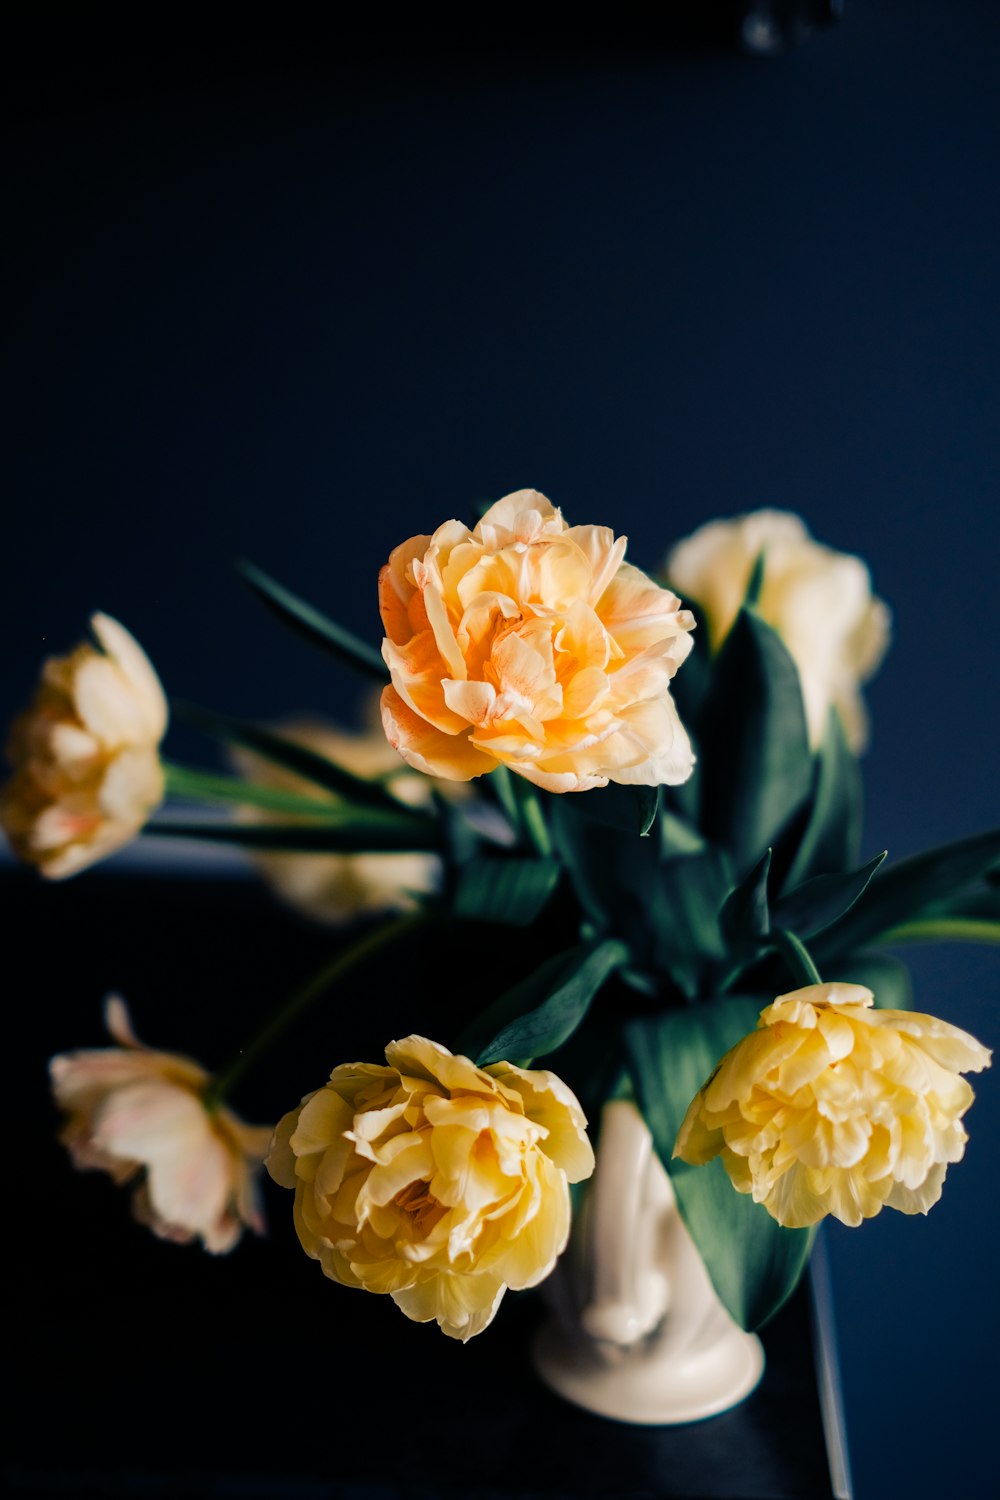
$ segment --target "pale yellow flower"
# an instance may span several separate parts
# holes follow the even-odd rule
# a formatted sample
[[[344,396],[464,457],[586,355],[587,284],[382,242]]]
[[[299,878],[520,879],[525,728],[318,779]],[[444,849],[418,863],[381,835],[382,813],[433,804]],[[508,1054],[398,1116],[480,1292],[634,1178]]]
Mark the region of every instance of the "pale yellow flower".
[[[211,1076],[190,1058],[148,1049],[135,1036],[124,1002],[112,996],[106,1004],[106,1025],[118,1047],[73,1052],[52,1058],[50,1070],[54,1099],[69,1117],[60,1137],[78,1168],[104,1170],[120,1184],[134,1182],[133,1213],[160,1237],[184,1243],[198,1237],[209,1252],[224,1253],[234,1248],[245,1226],[262,1233],[263,1225],[257,1176],[272,1133],[270,1127],[248,1126],[225,1107],[206,1108],[203,1097]]]
[[[379,579],[380,608],[386,635],[382,651],[393,681],[383,694],[383,723],[388,740],[413,767],[445,779],[466,781],[503,765],[551,792],[579,791],[616,782],[650,785],[683,783],[691,773],[694,756],[669,691],[671,679],[691,648],[692,617],[673,596],[623,560],[626,540],[599,526],[569,527],[544,495],[525,489],[495,502],[472,531],[456,519],[445,523],[431,536],[415,536],[394,550]]]
[[[167,727],[167,703],[150,660],[127,630],[107,615],[95,613],[90,623],[102,650],[84,642],[67,656],[46,660],[34,701],[13,725],[8,753],[14,772],[0,796],[0,820],[15,853],[53,879],[72,875],[129,843],[164,797],[164,777],[157,749]]]
[[[743,601],[755,561],[763,551],[765,561],[758,611],[780,636],[798,667],[811,743],[817,745],[822,738],[830,705],[837,707],[850,745],[860,750],[867,740],[867,717],[859,688],[879,667],[888,645],[890,616],[887,606],[872,594],[869,570],[860,558],[835,551],[815,541],[798,515],[774,510],[764,510],[706,524],[673,548],[666,561],[667,578],[704,609],[712,648],[717,649],[727,635]]]
[[[411,910],[419,896],[434,891],[440,882],[441,862],[437,855],[419,852],[335,854],[255,853],[254,861],[277,895],[314,920],[334,924],[345,923],[359,914]],[[359,777],[381,778],[389,791],[410,807],[430,805],[432,782],[409,768],[388,743],[380,728],[353,734],[316,721],[302,719],[277,726],[281,735],[325,756]],[[240,750],[231,753],[240,772],[258,784],[336,803],[335,795],[255,754]],[[245,815],[247,821],[289,823],[289,815],[256,811]]]
[[[406,1315],[417,1322],[437,1321],[447,1335],[465,1341],[489,1325],[507,1288],[532,1287],[548,1275],[567,1242],[570,1220],[569,1183],[588,1178],[595,1164],[583,1114],[573,1093],[552,1073],[501,1063],[483,1069],[426,1038],[411,1036],[386,1048],[387,1066],[357,1063],[336,1067],[328,1083],[279,1121],[267,1166],[276,1181],[295,1190],[294,1222],[304,1250],[319,1261],[327,1277],[348,1286],[389,1294]]]
[[[735,1187],[760,1203],[784,1226],[805,1227],[830,1214],[853,1227],[888,1206],[908,1214],[925,1213],[939,1199],[948,1163],[961,1160],[967,1136],[960,1122],[975,1096],[960,1074],[989,1067],[992,1054],[969,1034],[928,1014],[873,1008],[873,992],[857,984],[829,983],[809,986],[779,997],[761,1013],[757,1028],[729,1051],[693,1100],[677,1137],[674,1155],[699,1166],[719,1155]]]

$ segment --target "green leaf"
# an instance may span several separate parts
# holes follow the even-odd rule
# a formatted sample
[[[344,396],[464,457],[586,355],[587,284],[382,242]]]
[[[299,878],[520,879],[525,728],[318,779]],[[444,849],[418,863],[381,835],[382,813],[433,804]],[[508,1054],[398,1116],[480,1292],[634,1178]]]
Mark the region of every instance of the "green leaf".
[[[863,898],[880,866],[886,858],[886,851],[882,851],[866,864],[846,874],[821,875],[808,880],[778,901],[773,910],[774,921],[779,926],[791,929],[804,938],[812,938],[843,917]]]
[[[237,571],[272,612],[299,634],[368,676],[382,683],[389,679],[389,673],[379,651],[327,617],[248,560],[241,558],[235,564]]]
[[[689,821],[664,807],[660,814],[660,843],[661,857],[665,859],[686,854],[702,852],[707,846],[706,841],[699,831]]]
[[[704,1261],[717,1292],[736,1322],[746,1329],[758,1329],[778,1310],[792,1292],[806,1266],[812,1237],[809,1231],[783,1228],[751,1197],[735,1191],[720,1160],[696,1168],[671,1157],[676,1136],[692,1099],[729,1049],[755,1028],[759,1013],[772,997],[739,995],[628,1022],[625,1031],[629,1067],[639,1105],[652,1134],[657,1152],[672,1180],[680,1211]]]
[[[929,905],[923,909],[923,915],[930,917],[960,917],[987,922],[1000,922],[1000,884],[991,883],[988,876],[981,884]]]
[[[951,941],[995,944],[1000,943],[1000,886],[990,883],[989,872],[986,881],[969,889],[963,889],[953,896],[925,906],[918,917],[887,929],[881,940],[891,945],[924,941]]]
[[[358,806],[389,813],[413,815],[411,810],[393,796],[380,781],[361,777],[336,764],[326,756],[279,733],[248,722],[185,702],[175,702],[170,706],[178,718],[224,742],[244,748]]]
[[[578,810],[583,816],[628,833],[646,836],[655,821],[660,808],[661,787],[637,786],[610,783],[605,787],[585,792],[578,795]]]
[[[457,917],[516,926],[528,926],[539,915],[556,889],[561,873],[561,866],[556,859],[508,859],[481,857],[472,859],[460,870],[454,900],[454,909]]]
[[[892,946],[917,942],[964,942],[982,944],[1000,944],[1000,921],[971,917],[949,916],[934,916],[926,914],[912,922],[905,922],[888,929],[882,936],[882,940]]]
[[[588,793],[551,798],[548,806],[553,839],[583,912],[600,928],[612,931],[639,949],[650,944],[648,933],[648,893],[657,879],[658,855],[657,839],[624,836],[621,831],[584,815],[580,805]]]
[[[655,931],[655,960],[690,998],[697,995],[714,966],[723,960],[726,950],[720,926],[720,912],[732,886],[730,866],[723,850],[707,848],[700,853],[672,859],[660,866],[641,897]]]
[[[501,999],[487,1015],[490,1021],[505,1009],[513,1017],[496,1030],[476,1055],[476,1064],[483,1066],[503,1060],[534,1059],[554,1051],[570,1037],[584,1018],[593,999],[610,975],[629,959],[628,948],[622,943],[611,938],[596,945],[584,945],[564,954],[557,966],[551,961]]]
[[[244,780],[240,777],[214,774],[172,764],[163,763],[168,796],[208,804],[232,804],[307,818],[313,821],[340,816],[343,805],[332,800]]]
[[[393,818],[371,813],[358,813],[325,819],[322,823],[309,824],[300,822],[288,825],[190,821],[154,821],[146,825],[144,836],[208,841],[273,852],[330,853],[399,852],[436,849],[440,846],[441,830],[436,820],[422,815]]]
[[[753,612],[742,608],[718,656],[702,724],[702,827],[710,838],[727,846],[733,852],[738,872],[745,872],[775,840],[809,794],[812,781],[812,761],[797,667],[776,632]]]
[[[766,551],[762,548],[756,555],[748,580],[743,601],[744,608],[756,608],[759,604],[764,578],[766,559]]]
[[[823,931],[816,945],[818,958],[822,961],[827,955],[865,947],[902,923],[917,920],[925,909],[944,898],[957,899],[962,889],[978,885],[1000,857],[1000,829],[994,829],[902,860],[876,875],[863,903],[859,903],[842,919]]]
[[[862,811],[862,791],[858,763],[847,743],[839,713],[831,707],[823,740],[816,755],[815,783],[807,822],[800,838],[784,883],[784,888],[789,891],[811,876],[851,869],[857,862],[861,833]]]
[[[730,947],[738,949],[756,949],[770,931],[770,915],[768,897],[768,881],[773,853],[769,848],[760,860],[726,900],[720,912],[719,922],[722,933]]]

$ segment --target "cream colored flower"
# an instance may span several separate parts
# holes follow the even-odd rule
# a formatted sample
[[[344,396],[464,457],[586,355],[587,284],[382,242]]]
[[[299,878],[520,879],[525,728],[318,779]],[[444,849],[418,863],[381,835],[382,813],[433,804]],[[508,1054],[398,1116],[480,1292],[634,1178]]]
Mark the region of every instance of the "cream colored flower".
[[[129,632],[107,615],[95,614],[90,623],[102,650],[84,642],[68,656],[46,660],[34,702],[13,724],[8,753],[14,771],[0,798],[0,821],[15,853],[53,879],[72,875],[129,843],[164,797],[164,779],[157,748],[167,726],[167,704],[153,666]]]
[[[762,1012],[757,1028],[729,1051],[693,1101],[678,1134],[674,1155],[700,1165],[719,1155],[735,1187],[760,1203],[783,1225],[804,1228],[831,1214],[852,1227],[888,1206],[909,1214],[927,1212],[940,1196],[947,1165],[962,1158],[967,1137],[960,1121],[975,1096],[960,1074],[989,1066],[991,1054],[969,1034],[930,1015],[873,1008],[873,992],[859,985],[829,983],[809,986],[779,997]]]
[[[690,775],[694,757],[669,691],[671,679],[691,648],[692,617],[673,596],[623,560],[626,542],[602,526],[567,527],[560,512],[536,491],[522,490],[496,502],[472,531],[459,521],[447,521],[431,536],[415,536],[394,550],[379,579],[380,608],[386,635],[382,651],[393,681],[383,694],[383,724],[389,741],[417,770],[463,782],[503,765],[551,792],[579,791],[616,782],[650,785],[683,783]]]
[[[225,1107],[206,1108],[202,1098],[211,1078],[199,1064],[183,1056],[149,1050],[136,1038],[125,1006],[118,997],[110,997],[106,1004],[106,1026],[119,1047],[74,1052],[52,1058],[50,1072],[55,1101],[69,1116],[61,1137],[78,1168],[106,1170],[118,1183],[134,1182],[133,1213],[160,1237],[184,1243],[197,1237],[214,1254],[233,1249],[245,1226],[262,1233],[263,1224],[256,1178],[272,1133],[269,1127],[248,1126]]]
[[[569,1183],[589,1177],[595,1163],[578,1100],[554,1074],[501,1063],[483,1069],[426,1038],[411,1036],[386,1048],[387,1066],[356,1063],[336,1067],[327,1084],[279,1121],[267,1166],[276,1181],[295,1190],[294,1222],[304,1250],[319,1261],[326,1275],[345,1285],[390,1294],[406,1315],[418,1322],[437,1321],[447,1335],[465,1341],[489,1325],[507,1288],[530,1288],[548,1275],[567,1241],[570,1219]]]
[[[437,855],[418,852],[394,853],[320,854],[278,853],[254,854],[255,863],[279,897],[315,920],[334,924],[346,922],[359,914],[413,909],[417,897],[437,889],[442,865]],[[355,775],[373,779],[379,776],[394,795],[410,806],[430,805],[432,782],[410,769],[388,743],[380,729],[352,734],[315,721],[301,720],[277,726],[286,738],[324,755]],[[335,804],[336,796],[255,754],[234,750],[233,761],[242,774],[259,785],[297,792]],[[288,814],[267,814],[256,810],[246,814],[247,820],[289,823]]]
[[[887,606],[872,595],[869,571],[860,558],[832,550],[814,540],[798,515],[774,510],[765,510],[706,524],[671,550],[666,562],[667,578],[704,609],[713,650],[718,648],[727,635],[744,598],[755,560],[763,551],[765,562],[758,612],[777,631],[798,666],[811,742],[816,746],[822,738],[830,705],[837,706],[851,747],[861,749],[867,740],[867,718],[859,687],[878,669],[888,644],[890,616]]]

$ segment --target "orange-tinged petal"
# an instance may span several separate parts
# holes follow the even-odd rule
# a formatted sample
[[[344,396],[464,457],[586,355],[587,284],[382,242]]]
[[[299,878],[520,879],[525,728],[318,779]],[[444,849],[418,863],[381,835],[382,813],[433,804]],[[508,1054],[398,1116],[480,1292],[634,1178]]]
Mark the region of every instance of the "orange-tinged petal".
[[[394,687],[388,686],[382,692],[382,721],[388,741],[415,770],[449,780],[467,781],[495,769],[496,759],[483,754],[467,736],[448,735],[423,718],[404,702]]]
[[[588,790],[615,780],[629,784],[678,784],[690,775],[694,757],[669,695],[669,681],[689,651],[693,618],[674,596],[623,561],[626,540],[597,525],[567,528],[559,511],[535,491],[521,491],[498,500],[471,534],[460,522],[447,522],[429,538],[413,538],[392,554],[380,584],[386,638],[382,646],[396,698],[384,698],[384,727],[390,742],[413,767],[446,779],[468,780],[497,762],[538,785],[555,792]],[[424,600],[421,615],[413,614],[414,593]]]

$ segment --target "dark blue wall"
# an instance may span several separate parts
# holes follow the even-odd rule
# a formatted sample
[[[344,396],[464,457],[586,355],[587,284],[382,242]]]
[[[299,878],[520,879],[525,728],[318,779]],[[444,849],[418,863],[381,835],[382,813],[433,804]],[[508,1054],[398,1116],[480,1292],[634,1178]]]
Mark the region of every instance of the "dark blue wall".
[[[867,762],[868,849],[899,855],[997,821],[997,414],[998,380],[997,7],[958,0],[849,3],[843,23],[779,59],[752,59],[721,48],[503,51],[308,53],[273,67],[175,69],[138,55],[120,69],[27,56],[10,150],[4,453],[3,714],[27,696],[41,654],[73,643],[94,607],[119,615],[146,645],[172,694],[262,716],[303,708],[346,717],[355,683],[275,627],[232,576],[230,559],[244,552],[374,641],[376,571],[394,543],[514,487],[540,487],[573,518],[628,532],[633,561],[655,567],[672,541],[710,517],[768,504],[799,510],[820,538],[866,557],[895,617],[895,645],[870,695],[876,733]],[[858,1499],[987,1492],[989,1427],[997,1394],[995,1260],[1000,1228],[992,1156],[1000,1140],[1000,1089],[988,1074],[970,1119],[972,1145],[927,1222],[891,1216],[831,1240]],[[915,959],[917,1003],[998,1042],[996,951],[922,951]]]

